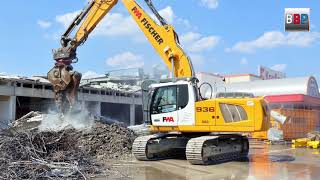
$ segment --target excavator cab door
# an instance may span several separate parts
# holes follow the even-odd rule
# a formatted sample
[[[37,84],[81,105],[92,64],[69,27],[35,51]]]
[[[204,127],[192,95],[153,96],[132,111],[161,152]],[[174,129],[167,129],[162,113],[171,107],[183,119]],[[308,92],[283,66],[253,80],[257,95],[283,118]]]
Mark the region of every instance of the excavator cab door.
[[[177,88],[176,84],[171,86],[166,86],[160,87],[155,89],[154,92],[151,105],[151,116],[152,124],[156,126],[177,126],[178,121],[177,102]]]
[[[185,83],[186,84],[181,84],[173,85],[175,84],[155,88],[152,100],[150,107],[151,107],[151,116],[152,124],[156,126],[177,126],[190,125],[194,125],[195,121],[195,114],[194,109],[195,105],[195,95],[193,87],[191,84]]]
[[[150,86],[153,84],[157,83],[156,81],[152,80],[146,80],[141,83],[142,94],[142,101],[143,115],[143,119],[144,123],[149,124],[151,124],[150,113],[150,109],[149,109],[153,92],[153,90]]]

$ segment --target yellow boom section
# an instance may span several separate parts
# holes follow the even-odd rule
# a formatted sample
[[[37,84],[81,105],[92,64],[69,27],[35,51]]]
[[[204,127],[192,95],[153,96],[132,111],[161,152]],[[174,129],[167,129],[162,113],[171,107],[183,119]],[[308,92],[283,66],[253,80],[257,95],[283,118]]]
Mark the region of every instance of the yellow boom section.
[[[194,75],[193,68],[191,62],[186,54],[182,49],[179,44],[177,39],[177,35],[174,30],[173,26],[169,25],[161,26],[156,23],[134,0],[121,0],[127,9],[149,41],[171,71],[174,72],[175,77],[193,77]],[[173,68],[172,62],[174,62],[174,66]]]
[[[161,23],[161,25],[157,24],[134,0],[122,0],[123,3],[140,28],[154,48],[158,53],[170,70],[174,73],[175,77],[193,77],[194,75],[192,64],[189,58],[180,46],[178,41],[178,37],[173,27],[173,26]],[[117,4],[118,0],[92,0],[84,10],[80,13],[62,36],[62,46],[68,48],[60,50],[58,56],[54,59],[75,59],[76,51],[77,47],[83,43],[108,12]],[[81,23],[81,24],[72,40],[68,38],[70,34],[76,26]],[[151,0],[145,0],[155,15],[159,15],[157,11],[151,7]],[[68,57],[64,57],[67,53]]]
[[[78,43],[82,43],[94,29],[96,26],[111,9],[117,4],[118,0],[95,0],[93,1],[92,1],[88,8],[90,8],[89,12],[88,12],[87,16],[79,28],[75,35],[74,41],[75,41],[78,46]]]

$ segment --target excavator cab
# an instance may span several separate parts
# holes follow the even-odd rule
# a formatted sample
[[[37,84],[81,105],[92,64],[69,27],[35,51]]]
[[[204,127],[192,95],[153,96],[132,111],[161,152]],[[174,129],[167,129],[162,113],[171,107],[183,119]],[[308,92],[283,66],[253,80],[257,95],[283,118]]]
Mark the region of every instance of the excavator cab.
[[[168,127],[172,126],[172,127],[180,125],[190,125],[194,124],[195,120],[194,121],[195,115],[194,110],[195,102],[197,101],[197,97],[198,91],[193,81],[188,78],[185,80],[178,80],[175,82],[171,82],[156,84],[152,86],[153,90],[152,98],[150,104],[150,111],[151,121],[153,126],[164,126]]]

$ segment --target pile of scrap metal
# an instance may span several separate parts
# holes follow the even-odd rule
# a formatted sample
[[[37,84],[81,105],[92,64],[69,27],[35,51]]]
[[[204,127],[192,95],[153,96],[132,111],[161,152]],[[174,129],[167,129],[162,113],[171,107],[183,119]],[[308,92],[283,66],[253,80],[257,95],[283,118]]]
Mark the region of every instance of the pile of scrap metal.
[[[0,133],[0,179],[88,179],[97,176],[104,176],[108,177],[114,174],[119,174],[119,172],[113,172],[103,164],[106,160],[123,159],[132,158],[132,145],[136,136],[133,131],[117,123],[113,123],[110,125],[104,123],[96,122],[90,128],[84,129],[76,129],[66,125],[64,129],[52,130],[49,129],[44,131],[39,128],[48,115],[37,112],[31,112],[12,123],[10,128]]]
[[[292,140],[292,146],[293,148],[302,147],[309,147],[314,149],[318,149],[320,146],[320,132],[316,131],[308,133],[306,138],[302,138],[294,140]]]

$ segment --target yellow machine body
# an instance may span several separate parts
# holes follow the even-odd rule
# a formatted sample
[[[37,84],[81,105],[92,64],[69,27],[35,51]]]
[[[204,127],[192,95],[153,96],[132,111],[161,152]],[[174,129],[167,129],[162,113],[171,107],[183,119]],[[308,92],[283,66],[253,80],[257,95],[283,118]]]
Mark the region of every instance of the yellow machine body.
[[[269,128],[268,115],[263,107],[264,101],[262,97],[256,98],[217,98],[203,101],[199,101],[195,103],[195,124],[187,126],[173,126],[175,127],[167,126],[168,127],[160,126],[151,126],[152,131],[157,132],[168,132],[173,131],[190,133],[193,132],[256,132],[265,131]],[[227,116],[222,109],[223,106],[229,106],[227,107],[237,106],[238,109],[242,109],[246,113],[242,117],[236,114],[242,114],[238,110],[234,108],[236,111],[229,114],[239,117],[235,120],[229,116]]]

